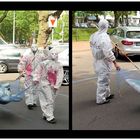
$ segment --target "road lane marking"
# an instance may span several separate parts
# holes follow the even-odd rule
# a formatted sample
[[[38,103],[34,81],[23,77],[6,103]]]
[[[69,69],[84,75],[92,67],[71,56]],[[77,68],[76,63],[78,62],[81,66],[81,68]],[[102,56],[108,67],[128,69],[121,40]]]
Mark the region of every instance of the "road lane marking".
[[[78,80],[74,80],[73,79],[72,84],[75,84],[87,81],[97,79],[96,75],[95,77],[94,75],[91,79],[91,77],[85,78]],[[130,69],[132,70],[127,70],[127,72],[133,71],[137,71],[137,69]],[[115,75],[116,73],[116,71],[114,71],[110,73],[112,74],[110,75]]]
[[[58,95],[62,95],[61,96],[69,98],[69,96],[67,95],[63,95],[65,94],[58,93]]]

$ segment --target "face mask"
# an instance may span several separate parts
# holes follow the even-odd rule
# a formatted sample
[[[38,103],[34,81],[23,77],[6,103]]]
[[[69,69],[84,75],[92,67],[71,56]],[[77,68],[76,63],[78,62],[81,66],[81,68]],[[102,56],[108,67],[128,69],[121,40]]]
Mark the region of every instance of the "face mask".
[[[58,58],[58,54],[56,53],[51,53],[51,56],[52,60],[57,60]]]
[[[36,44],[32,44],[31,49],[33,52],[36,52],[38,49]]]

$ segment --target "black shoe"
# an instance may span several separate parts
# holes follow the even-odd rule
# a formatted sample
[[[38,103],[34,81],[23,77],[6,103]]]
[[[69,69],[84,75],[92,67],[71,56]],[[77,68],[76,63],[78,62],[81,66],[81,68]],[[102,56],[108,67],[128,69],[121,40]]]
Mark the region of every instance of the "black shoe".
[[[44,120],[47,120],[45,116],[42,116],[43,121]]]
[[[33,107],[37,107],[37,105],[35,104],[33,104]]]
[[[106,98],[106,100],[111,99],[115,98],[114,97],[114,94],[111,94],[110,96]]]
[[[27,106],[29,110],[33,110],[33,105],[27,105]]]
[[[48,123],[55,124],[56,123],[56,119],[54,117],[53,119],[49,121],[47,120]]]
[[[105,104],[110,102],[109,98],[108,100],[107,100],[102,103],[96,103],[99,105]]]

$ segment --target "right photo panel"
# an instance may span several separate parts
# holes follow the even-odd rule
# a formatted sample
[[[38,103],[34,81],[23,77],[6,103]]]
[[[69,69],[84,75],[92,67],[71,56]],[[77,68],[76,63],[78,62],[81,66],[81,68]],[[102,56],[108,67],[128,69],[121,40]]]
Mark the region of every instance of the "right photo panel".
[[[140,126],[140,116],[140,70],[140,25],[140,11],[118,11],[72,11],[72,77],[73,81],[72,82],[72,129],[75,130],[139,130]]]

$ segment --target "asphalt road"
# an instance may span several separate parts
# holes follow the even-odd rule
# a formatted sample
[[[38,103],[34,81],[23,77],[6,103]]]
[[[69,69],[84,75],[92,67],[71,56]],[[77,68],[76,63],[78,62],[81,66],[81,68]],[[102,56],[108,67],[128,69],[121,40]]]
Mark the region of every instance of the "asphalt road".
[[[8,104],[4,105],[1,104],[0,107],[0,129],[5,130],[17,130],[15,129],[21,130],[19,129],[26,130],[68,130],[69,128],[69,93],[68,86],[62,86],[59,91],[57,98],[56,96],[55,112],[55,116],[57,120],[57,123],[55,124],[50,124],[45,121],[41,118],[42,114],[42,112],[38,101],[38,107],[37,107],[33,110],[28,110],[25,104],[24,97],[23,100],[20,102],[12,102]],[[16,73],[8,73],[4,74],[0,74],[1,79],[0,80],[2,82],[7,83],[7,80],[13,80],[19,75]]]
[[[97,78],[93,70],[92,64],[93,59],[89,48],[85,46],[84,46],[80,48],[76,47],[73,49],[73,81],[72,88],[73,97],[72,95],[73,104],[72,111],[73,109],[72,118],[73,122],[72,124],[73,130],[140,130],[140,93],[134,90],[134,88],[130,86],[126,83],[125,78],[129,78],[140,79],[140,71],[136,70],[134,66],[128,61],[124,58],[117,60],[122,69],[126,69],[126,73],[122,76],[122,75],[119,76],[116,72],[114,68],[113,69],[111,75],[111,92],[115,94],[115,98],[111,100],[111,102],[107,104],[101,105],[97,105],[96,102],[96,84]],[[136,65],[140,66],[140,61],[139,57],[132,57],[131,59],[133,60]]]

